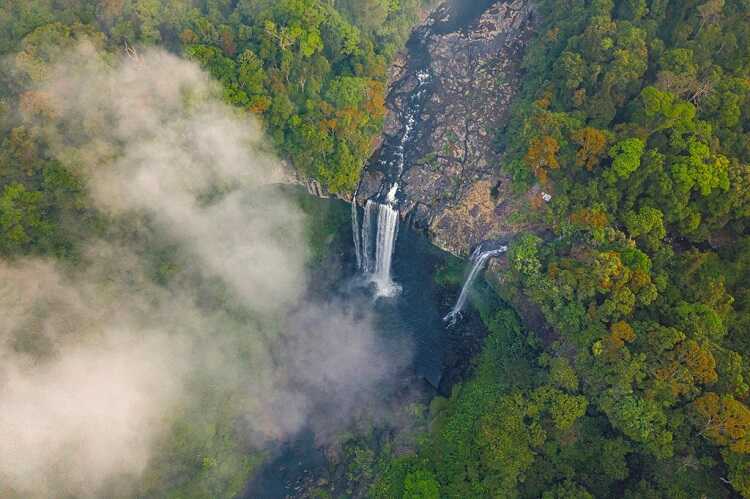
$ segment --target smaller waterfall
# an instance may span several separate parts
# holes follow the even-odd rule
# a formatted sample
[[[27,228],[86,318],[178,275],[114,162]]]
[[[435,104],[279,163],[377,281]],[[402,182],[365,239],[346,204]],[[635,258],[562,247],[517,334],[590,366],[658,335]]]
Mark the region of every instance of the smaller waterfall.
[[[493,250],[481,251],[481,246],[476,249],[472,255],[471,260],[474,264],[463,286],[457,301],[450,313],[445,316],[443,320],[453,326],[460,319],[462,310],[467,300],[471,288],[473,284],[489,258],[497,256],[507,251],[507,246],[502,246]]]
[[[391,266],[393,253],[398,230],[399,212],[387,204],[378,204],[378,211],[377,240],[375,256],[375,267],[373,273],[373,280],[377,286],[379,296],[392,296],[399,291],[398,287],[391,279]]]
[[[357,267],[359,269],[361,269],[363,264],[362,260],[361,241],[361,235],[358,218],[358,208],[356,199],[357,191],[353,194],[351,210],[352,228]]]

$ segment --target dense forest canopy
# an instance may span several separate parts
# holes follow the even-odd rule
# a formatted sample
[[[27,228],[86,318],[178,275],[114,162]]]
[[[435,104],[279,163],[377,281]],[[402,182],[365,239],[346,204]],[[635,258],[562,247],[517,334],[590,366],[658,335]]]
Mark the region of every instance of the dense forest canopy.
[[[96,41],[104,49],[121,54],[126,47],[161,46],[196,60],[224,85],[224,100],[262,117],[277,147],[303,174],[314,177],[335,192],[352,190],[382,125],[384,110],[384,85],[389,62],[404,42],[418,15],[420,0],[378,0],[330,2],[315,0],[253,1],[207,0],[183,0],[31,1],[12,0],[0,6],[0,54],[13,54],[23,73],[3,77],[2,88],[4,115],[15,114],[20,103],[33,104],[33,94],[25,93],[45,77],[45,67],[67,48],[84,38]],[[19,143],[33,142],[33,131],[22,127],[14,132],[11,148],[23,148]]]
[[[511,245],[505,270],[473,300],[490,332],[470,378],[418,414],[424,420],[415,453],[360,442],[347,450],[351,463],[349,479],[370,496],[420,498],[454,497],[637,498],[750,497],[750,3],[745,0],[539,0],[534,2],[538,24],[524,59],[524,84],[507,125],[496,133],[501,170],[512,173],[517,190],[552,194],[549,203],[538,194],[523,215],[549,229],[538,234],[521,234]],[[152,240],[154,228],[99,213],[74,155],[60,157],[46,125],[56,120],[54,96],[42,91],[61,59],[85,41],[106,61],[138,56],[153,45],[195,61],[221,83],[221,99],[243,115],[259,117],[278,154],[334,192],[351,192],[382,128],[388,66],[419,18],[419,0],[6,0],[0,9],[0,253],[7,260],[32,255],[48,256],[71,266],[86,265],[82,242],[94,236],[119,241],[137,240],[150,265],[148,278],[161,286],[174,277],[182,257],[168,241]],[[200,405],[182,410],[139,491],[155,497],[232,497],[262,456],[245,454],[237,442],[236,414],[244,409],[228,388],[223,395],[208,390]],[[212,282],[202,301],[225,304],[226,290]],[[31,335],[16,346],[36,354],[44,348]],[[233,331],[246,316],[228,309],[226,322]],[[538,311],[543,321],[522,320],[517,310]]]
[[[511,246],[508,271],[496,292],[510,303],[534,303],[549,327],[525,332],[510,312],[483,310],[491,332],[475,375],[434,411],[434,429],[418,455],[393,459],[374,490],[382,498],[416,490],[414,497],[723,497],[750,496],[750,300],[750,217],[750,4],[741,0],[676,1],[658,0],[543,0],[536,3],[541,21],[525,58],[525,84],[506,129],[497,131],[499,148],[505,153],[502,168],[512,173],[520,191],[536,184],[553,198],[547,204],[538,193],[527,216],[545,223],[552,235],[522,235]]]

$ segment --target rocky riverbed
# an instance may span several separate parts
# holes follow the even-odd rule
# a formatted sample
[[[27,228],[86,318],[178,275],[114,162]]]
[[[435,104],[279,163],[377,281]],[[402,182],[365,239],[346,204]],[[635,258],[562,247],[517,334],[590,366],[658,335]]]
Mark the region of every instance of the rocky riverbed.
[[[402,217],[418,228],[426,230],[433,243],[446,251],[463,256],[482,241],[509,237],[526,228],[516,215],[527,202],[529,195],[513,193],[509,177],[501,172],[502,157],[494,146],[497,132],[509,119],[510,105],[520,86],[522,57],[534,26],[534,9],[528,0],[484,2],[478,12],[459,12],[447,5],[438,8],[414,33],[406,55],[395,68],[388,101],[390,113],[382,142],[363,173],[358,199],[362,201],[390,189],[394,183],[398,183],[398,205]],[[403,161],[395,160],[402,144]],[[457,18],[474,14],[474,19]]]

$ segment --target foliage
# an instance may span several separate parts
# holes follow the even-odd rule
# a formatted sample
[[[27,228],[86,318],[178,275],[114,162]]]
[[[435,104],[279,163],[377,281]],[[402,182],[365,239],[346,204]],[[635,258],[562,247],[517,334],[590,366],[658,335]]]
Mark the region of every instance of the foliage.
[[[429,456],[444,497],[729,497],[736,493],[750,498],[747,476],[750,356],[750,249],[749,242],[750,188],[749,108],[750,4],[737,0],[666,2],[659,0],[543,0],[537,4],[541,21],[524,61],[525,85],[498,140],[505,153],[503,166],[521,190],[537,185],[554,196],[552,202],[537,207],[537,221],[549,227],[550,237],[521,233],[510,245],[503,292],[524,310],[538,309],[548,329],[542,350],[524,349],[529,383],[523,385],[506,367],[517,335],[536,336],[520,328],[513,335],[497,334],[508,322],[494,322],[492,309],[481,312],[493,333],[488,337],[474,378],[463,383],[436,417],[435,428],[420,456]]]
[[[97,3],[84,0],[69,0],[61,10],[54,0],[11,0],[0,7],[0,55],[17,52],[16,61],[35,82],[43,78],[49,64],[82,39],[93,40],[115,52],[121,52],[124,45],[134,46],[159,44],[195,60],[222,83],[225,101],[261,117],[280,153],[289,158],[299,171],[320,181],[334,192],[352,191],[383,123],[386,67],[418,18],[420,0],[370,0],[366,2],[344,2],[339,6],[319,0],[259,0],[230,3],[213,0],[172,0],[165,2],[138,0],[122,0]],[[18,97],[11,87],[10,97]]]

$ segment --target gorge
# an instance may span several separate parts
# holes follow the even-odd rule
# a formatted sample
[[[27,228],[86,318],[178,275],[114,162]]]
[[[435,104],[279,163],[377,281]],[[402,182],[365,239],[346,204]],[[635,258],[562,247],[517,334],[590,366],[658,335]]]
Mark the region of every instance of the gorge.
[[[484,498],[750,499],[750,0],[1,0],[0,5],[0,497],[9,499],[182,498],[423,499]]]
[[[387,101],[389,112],[385,131],[379,147],[370,159],[352,199],[352,229],[357,265],[365,273],[371,274],[379,295],[392,296],[398,289],[391,279],[390,270],[393,247],[400,219],[406,220],[411,227],[425,231],[430,240],[443,250],[464,256],[487,240],[510,237],[529,228],[512,220],[513,214],[538,192],[521,196],[511,191],[509,178],[500,173],[501,156],[497,151],[490,131],[501,129],[509,115],[509,107],[520,82],[520,60],[533,25],[533,7],[523,0],[511,2],[479,2],[472,5],[456,2],[439,6],[413,33],[407,45],[408,50],[392,70],[392,80]],[[463,289],[451,318],[456,318],[465,301],[467,289]],[[364,212],[360,227],[359,205]]]
[[[387,101],[389,112],[382,142],[369,161],[350,204],[351,245],[344,260],[359,272],[365,286],[373,289],[374,309],[385,334],[405,335],[414,341],[414,372],[434,389],[448,390],[459,379],[454,372],[443,379],[445,369],[463,372],[485,333],[473,311],[461,319],[473,286],[489,260],[507,252],[507,240],[529,227],[510,220],[514,211],[527,202],[528,196],[512,193],[509,179],[499,172],[500,155],[496,152],[490,130],[502,128],[520,81],[520,58],[532,27],[533,11],[528,3],[518,0],[510,3],[486,1],[473,4],[459,3],[439,6],[412,34],[406,52],[395,66]],[[323,476],[335,483],[339,479],[324,470],[326,461],[309,433],[290,443],[249,488],[248,497],[304,496],[308,487]],[[430,245],[463,257],[473,250],[468,273],[460,272],[455,277],[462,281],[458,295],[434,289],[435,262],[446,261]],[[326,196],[319,186],[307,184],[310,194]],[[387,425],[379,431],[391,432]]]

